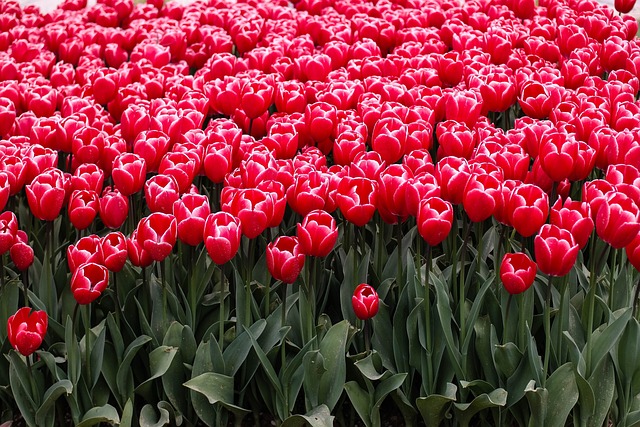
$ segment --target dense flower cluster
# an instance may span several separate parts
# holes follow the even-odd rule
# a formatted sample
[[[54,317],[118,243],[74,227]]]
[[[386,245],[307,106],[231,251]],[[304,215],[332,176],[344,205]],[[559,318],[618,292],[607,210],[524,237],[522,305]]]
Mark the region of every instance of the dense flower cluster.
[[[85,0],[67,0],[52,14],[0,0],[0,209],[24,194],[32,215],[45,223],[65,214],[75,229],[92,231],[67,248],[71,290],[79,305],[91,303],[108,287],[110,272],[119,272],[127,262],[142,268],[171,256],[178,241],[192,247],[202,244],[216,265],[236,257],[243,237],[269,236],[265,263],[273,278],[289,284],[296,281],[308,257],[326,257],[337,244],[338,218],[362,228],[377,216],[390,225],[412,220],[428,245],[437,246],[447,238],[459,213],[472,222],[491,220],[515,230],[524,239],[533,237],[537,268],[551,276],[567,275],[595,228],[596,235],[614,248],[625,248],[633,265],[640,266],[640,102],[640,46],[637,21],[589,0],[476,0],[465,2],[426,0],[299,0],[292,6],[286,1],[199,1],[191,4],[102,0],[88,9]],[[9,209],[0,215],[0,254],[9,251],[16,268],[24,270],[33,262],[33,251],[14,214]],[[522,292],[532,284],[536,267],[526,255],[504,257],[500,273],[510,293]],[[10,322],[12,344],[26,355],[39,346],[47,324],[46,317],[35,323],[22,313]],[[368,288],[352,297],[357,316],[364,319],[373,316],[379,308],[376,291]],[[279,229],[288,210],[300,220],[294,231]],[[632,2],[615,0],[617,9],[627,13]],[[12,332],[24,328],[29,339]]]

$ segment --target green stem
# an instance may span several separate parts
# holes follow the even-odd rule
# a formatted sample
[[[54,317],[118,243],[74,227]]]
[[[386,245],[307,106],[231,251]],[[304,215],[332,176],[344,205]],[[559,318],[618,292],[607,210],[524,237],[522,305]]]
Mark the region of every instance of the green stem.
[[[91,335],[91,304],[87,304],[83,306],[82,314],[83,318],[83,322],[85,326],[85,358],[87,377],[87,384],[91,384],[91,364],[90,364],[92,344]]]
[[[251,324],[252,315],[251,314],[251,286],[253,271],[253,264],[256,241],[256,239],[250,239],[249,244],[249,251],[247,255],[248,262],[247,263],[247,279],[245,283],[245,327],[249,327]]]
[[[551,342],[550,323],[551,299],[553,282],[553,278],[550,276],[548,280],[548,283],[546,295],[546,300],[544,310],[544,316],[543,320],[544,324],[545,340],[545,347],[542,384],[543,389],[546,385],[546,381],[549,374],[549,363]]]
[[[509,342],[509,333],[508,335],[509,330],[508,325],[509,327],[509,316],[513,298],[513,294],[509,294],[507,301],[506,311],[505,316],[503,320],[503,341],[502,339],[503,344],[506,344],[506,342]]]
[[[226,289],[226,281],[222,270],[219,265],[215,268],[219,271],[220,294],[219,319],[219,345],[222,353],[224,349],[224,344],[225,322],[226,319],[224,302]],[[195,322],[194,325],[195,328]]]
[[[402,225],[399,219],[396,228],[397,255],[397,282],[399,291],[399,295],[401,294],[404,287],[403,273],[402,256]]]
[[[615,271],[617,259],[618,250],[614,248],[611,254],[611,258],[609,276],[609,285],[608,305],[611,310],[615,312],[616,307],[614,307],[614,301]]]
[[[463,218],[464,240],[461,249],[461,266],[459,286],[459,306],[460,328],[460,342],[464,342],[466,335],[466,311],[465,302],[466,298],[465,293],[465,284],[466,280],[465,273],[465,268],[466,256],[468,241],[470,236],[471,224],[467,219],[465,214]]]
[[[562,346],[565,318],[564,312],[567,303],[568,291],[568,286],[567,284],[568,276],[564,276],[560,285],[561,300],[560,305],[560,309],[558,315],[558,331],[556,339],[556,350],[558,366],[562,363],[563,357],[563,344]]]
[[[424,290],[425,318],[426,351],[427,361],[427,382],[425,387],[425,391],[429,396],[433,391],[434,378],[432,358],[433,354],[432,340],[431,319],[430,286],[430,274],[432,262],[432,250],[431,246],[427,244],[426,249],[425,278]]]

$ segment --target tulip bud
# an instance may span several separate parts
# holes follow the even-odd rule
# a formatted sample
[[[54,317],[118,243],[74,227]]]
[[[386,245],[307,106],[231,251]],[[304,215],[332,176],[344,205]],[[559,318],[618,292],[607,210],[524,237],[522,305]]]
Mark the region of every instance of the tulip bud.
[[[78,304],[89,304],[99,297],[106,288],[108,284],[109,274],[109,270],[104,266],[90,261],[79,266],[73,274],[71,280],[71,291]]]
[[[359,319],[366,320],[373,317],[377,314],[379,307],[379,296],[373,287],[367,284],[363,283],[357,286],[352,297],[352,304],[354,312]]]
[[[28,356],[35,352],[40,346],[46,334],[48,325],[48,317],[45,311],[33,311],[28,307],[22,307],[15,314],[9,317],[7,324],[7,335],[10,342],[14,349],[24,356]]]
[[[537,266],[525,253],[507,253],[503,258],[500,268],[500,278],[506,290],[512,295],[521,293],[527,290],[534,282],[537,270]]]
[[[290,284],[294,283],[303,268],[305,260],[305,256],[303,253],[297,237],[286,236],[282,236],[271,242],[267,247],[266,260],[268,269],[271,275],[277,280]]]

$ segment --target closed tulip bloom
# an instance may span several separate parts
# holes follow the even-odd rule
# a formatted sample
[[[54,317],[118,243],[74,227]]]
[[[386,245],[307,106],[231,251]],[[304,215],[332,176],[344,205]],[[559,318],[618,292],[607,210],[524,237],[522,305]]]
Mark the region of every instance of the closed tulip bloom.
[[[293,210],[303,217],[313,210],[322,209],[325,205],[325,201],[327,197],[329,183],[324,174],[319,171],[313,170],[307,173],[299,173],[294,176],[294,184],[287,189],[287,201]]]
[[[441,243],[448,235],[451,230],[453,222],[453,208],[450,202],[444,200],[439,197],[431,197],[424,200],[420,203],[416,219],[418,231],[422,238],[431,246],[435,246]]]
[[[92,190],[75,190],[71,195],[68,205],[69,220],[76,229],[83,230],[89,227],[97,215],[100,208],[98,194]]]
[[[501,183],[494,175],[484,174],[473,174],[465,187],[463,198],[463,207],[472,222],[480,222],[489,218],[494,212],[498,204],[496,198],[502,197],[501,190]]]
[[[9,251],[11,260],[19,271],[26,271],[33,262],[34,258],[34,250],[28,243],[27,233],[18,229],[14,242]]]
[[[277,280],[290,284],[294,283],[303,268],[305,260],[305,256],[300,245],[297,237],[289,236],[282,236],[267,245],[266,257],[267,267],[271,275]]]
[[[589,204],[585,202],[573,201],[569,198],[562,203],[559,198],[552,208],[550,214],[550,223],[571,232],[579,246],[583,248],[586,244],[594,228],[594,223],[591,214],[591,210]]]
[[[94,234],[82,238],[74,245],[73,243],[67,247],[67,260],[69,269],[72,273],[81,265],[88,262],[92,262],[102,264],[104,259],[101,244],[101,238]]]
[[[169,175],[173,177],[178,185],[179,193],[185,193],[191,185],[197,173],[195,160],[188,155],[188,153],[172,151],[163,156],[159,166],[159,174]]]
[[[458,157],[446,157],[437,162],[435,175],[441,187],[441,194],[442,198],[456,205],[462,204],[464,195],[464,190],[471,175],[471,171],[466,160]]]
[[[127,247],[128,257],[131,262],[131,264],[137,267],[142,267],[142,268],[150,266],[154,261],[151,257],[150,253],[146,250],[144,248],[137,238],[137,229],[132,234],[127,240]]]
[[[138,242],[149,254],[154,261],[162,261],[171,253],[176,243],[177,237],[177,221],[175,216],[171,214],[166,214],[159,212],[155,212],[142,219],[138,225],[137,230],[137,238]]]
[[[124,153],[117,156],[113,162],[112,171],[112,178],[114,183],[114,187],[123,195],[128,196],[137,192],[143,188],[145,182],[147,169],[145,160],[137,154],[131,153]]]
[[[352,297],[352,305],[354,312],[359,319],[364,320],[370,319],[377,314],[379,307],[379,296],[373,287],[367,284],[363,283],[357,286]]]
[[[373,129],[373,133],[371,139],[371,144],[372,148],[375,152],[379,153],[383,160],[389,164],[394,163],[401,159],[402,155],[405,154],[405,148],[408,136],[408,128],[400,119],[393,117],[386,117],[377,121]]]
[[[528,237],[534,234],[543,226],[549,214],[549,202],[548,195],[539,187],[533,184],[523,184],[513,189],[511,193],[507,207],[507,211],[511,225],[515,228],[518,233],[524,237]]]
[[[545,224],[534,239],[534,251],[537,264],[539,269],[544,273],[551,276],[563,276],[569,273],[576,261],[579,250],[579,246],[569,231],[561,229],[557,226],[549,224]]]
[[[562,181],[570,176],[574,168],[574,163],[578,157],[579,147],[578,143],[574,138],[562,133],[555,132],[548,135],[543,141],[540,146],[539,153],[539,157],[543,171],[555,182]]]
[[[634,8],[636,1],[637,0],[615,0],[614,2],[614,6],[616,10],[617,11],[624,14],[628,13]]]
[[[527,290],[534,282],[537,270],[537,265],[524,253],[507,253],[503,258],[500,268],[500,278],[506,290],[512,295],[521,293]]]
[[[106,187],[99,201],[99,208],[100,218],[105,226],[112,229],[116,229],[123,225],[129,213],[129,199],[116,190],[112,190],[111,187]]]
[[[103,256],[103,264],[112,272],[118,272],[122,270],[128,258],[127,238],[121,232],[117,231],[109,233],[100,240],[100,245]]]
[[[203,233],[205,247],[212,260],[218,265],[222,265],[231,260],[235,256],[239,249],[242,235],[240,220],[229,213],[220,211],[209,215],[205,221]]]
[[[273,198],[271,193],[267,193],[258,189],[243,189],[235,192],[226,208],[223,203],[223,209],[241,220],[242,226],[242,233],[250,239],[255,238],[263,232],[270,223],[273,215]]]
[[[336,202],[345,219],[360,227],[366,225],[372,218],[375,212],[377,204],[377,186],[376,182],[366,178],[357,178],[345,177],[340,181],[336,195]]]
[[[160,174],[154,176],[147,180],[144,186],[145,196],[145,200],[151,212],[159,212],[167,214],[171,214],[173,210],[173,204],[179,199],[180,195],[178,183],[173,176]]]
[[[46,311],[37,311],[27,307],[22,307],[15,314],[9,317],[7,324],[7,335],[10,343],[14,349],[24,356],[28,356],[35,352],[41,345],[47,331],[48,325],[48,317]]]
[[[174,203],[173,212],[178,223],[178,238],[183,242],[191,246],[195,246],[203,241],[203,233],[205,221],[211,212],[209,200],[206,195],[192,194],[184,194],[182,198]]]
[[[321,210],[315,210],[308,213],[305,217],[302,223],[297,224],[297,234],[303,254],[310,256],[323,257],[328,255],[335,246],[338,236],[338,231],[335,219],[328,212]]]
[[[65,178],[61,170],[54,168],[49,168],[37,176],[30,184],[25,187],[29,207],[34,216],[43,221],[52,221],[57,218],[62,208],[65,198],[66,193],[65,188]]]
[[[16,215],[10,211],[5,211],[0,214],[0,255],[6,253],[11,247],[14,243],[18,229],[18,223]]]
[[[109,280],[109,271],[105,266],[92,262],[81,264],[74,272],[71,279],[71,291],[78,304],[89,304],[99,297],[106,288]]]
[[[605,195],[605,200],[600,206],[596,216],[595,226],[598,236],[614,248],[619,249],[629,244],[640,231],[640,212],[638,207],[634,201],[629,197],[622,193],[617,191],[613,191]]]

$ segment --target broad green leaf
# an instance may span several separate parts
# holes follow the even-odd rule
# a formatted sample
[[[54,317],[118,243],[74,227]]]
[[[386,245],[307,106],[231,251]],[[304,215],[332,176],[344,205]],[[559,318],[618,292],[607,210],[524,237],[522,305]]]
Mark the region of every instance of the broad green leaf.
[[[257,355],[262,367],[279,397],[284,401],[284,395],[282,391],[282,386],[276,373],[271,363],[262,349],[259,345],[256,339],[252,333],[250,329],[245,331],[250,339],[250,341]]]
[[[461,366],[461,355],[456,343],[456,340],[454,340],[452,322],[453,315],[450,303],[450,298],[444,284],[441,280],[434,280],[437,300],[436,306],[441,325],[443,329],[442,331],[446,344],[446,348],[455,372],[458,378],[464,378],[465,376]]]
[[[116,376],[116,383],[122,399],[122,401],[127,400],[133,396],[133,377],[131,369],[131,364],[138,351],[147,343],[153,339],[149,336],[145,335],[141,335],[131,342],[125,351],[123,359]]]
[[[137,387],[136,390],[140,389],[154,380],[161,377],[166,373],[178,351],[178,348],[166,346],[163,345],[154,349],[149,355],[149,365],[151,376]]]
[[[490,318],[487,316],[481,316],[475,323],[474,327],[476,339],[475,348],[476,352],[476,356],[485,375],[488,382],[492,384],[498,384],[498,374],[493,354],[496,346],[493,340],[494,333]]]
[[[474,301],[466,319],[466,325],[462,325],[466,328],[465,340],[462,344],[461,350],[462,354],[467,354],[473,333],[475,325],[483,305],[484,296],[493,283],[495,276],[492,274],[483,284],[474,299]],[[471,273],[468,278],[471,278]]]
[[[364,358],[357,361],[354,364],[358,369],[363,376],[368,379],[373,381],[378,380],[384,376],[384,373],[379,373],[381,366],[381,362],[379,354],[374,350]]]
[[[350,381],[345,384],[345,390],[350,401],[353,407],[365,425],[367,427],[371,427],[371,412],[373,408],[373,396],[365,390],[360,387],[356,381]]]
[[[158,409],[159,415],[155,410],[151,404],[145,404],[141,411],[139,421],[141,427],[159,427],[170,426],[171,419],[169,411],[165,408],[158,405]]]
[[[320,404],[321,398],[319,390],[320,384],[320,380],[327,371],[325,364],[324,358],[318,349],[306,353],[303,358],[304,374],[304,384],[305,396],[309,401],[311,406],[315,407]]]
[[[253,336],[257,338],[262,334],[266,326],[266,320],[260,319],[250,326],[249,330],[245,330],[234,339],[225,350],[223,354],[223,357],[226,369],[225,375],[234,376],[245,360],[252,347],[252,343],[251,339],[247,339],[247,331],[250,331]]]
[[[204,395],[211,404],[219,403],[228,410],[235,414],[236,420],[240,420],[246,416],[250,411],[235,405],[233,402],[234,384],[234,378],[228,376],[216,373],[208,372],[200,375],[186,382],[184,386],[200,393]]]
[[[91,329],[90,334],[96,335],[92,340],[92,346],[90,354],[91,364],[91,388],[93,388],[96,384],[100,375],[104,357],[104,353],[106,334],[106,329],[105,320],[102,320],[98,325]]]
[[[374,406],[379,409],[386,397],[392,392],[397,389],[401,387],[407,376],[406,372],[401,374],[395,374],[389,377],[384,380],[376,387],[374,397]]]
[[[130,398],[126,403],[123,410],[120,425],[120,427],[132,427],[133,417],[133,404]]]
[[[494,351],[495,365],[498,370],[507,378],[510,378],[514,373],[520,364],[523,357],[523,355],[518,348],[512,341],[505,344],[496,346]]]
[[[615,381],[615,373],[614,365],[610,357],[605,357],[599,366],[595,370],[592,375],[588,380],[593,390],[597,390],[597,393],[594,393],[595,401],[593,415],[589,418],[588,427],[598,427],[605,425],[605,421],[612,405],[616,386]]]
[[[113,425],[118,425],[120,422],[120,418],[116,409],[112,405],[107,404],[107,405],[92,408],[86,412],[82,419],[80,423],[77,427],[87,427],[97,425],[101,423],[107,423]]]
[[[378,313],[371,319],[373,327],[372,345],[379,353],[384,367],[393,372],[397,372],[393,352],[392,346],[388,345],[389,337],[393,337],[393,329],[391,320],[389,307],[381,300],[380,300]]]
[[[488,394],[482,394],[473,399],[471,403],[464,404],[460,403],[454,403],[454,409],[456,413],[456,418],[461,426],[468,426],[474,415],[485,409],[506,406],[507,393],[503,388],[498,388]]]
[[[193,379],[204,373],[215,372],[219,374],[223,374],[224,370],[220,371],[216,370],[212,359],[218,360],[223,365],[222,355],[219,347],[212,335],[209,343],[202,341],[198,347],[192,368],[191,377]],[[212,426],[216,417],[216,408],[210,404],[207,398],[202,394],[193,390],[189,390],[189,396],[195,412],[199,419],[208,426]],[[216,351],[212,351],[213,347]]]
[[[634,374],[640,370],[638,362],[638,354],[640,354],[640,324],[637,319],[631,318],[627,324],[621,337],[618,342],[618,348],[616,353],[617,365],[619,373],[624,384],[627,388],[631,384]],[[637,394],[638,390],[631,390],[633,395]]]
[[[545,427],[562,427],[566,425],[566,421],[569,414],[578,400],[579,390],[576,381],[573,364],[567,363],[557,369],[548,379],[546,385],[548,392],[547,412],[545,419]]]
[[[452,403],[456,401],[456,397],[457,387],[451,383],[447,383],[447,387],[444,394],[435,394],[425,397],[421,397],[416,400],[416,406],[427,426],[438,426],[447,415]]]
[[[587,368],[587,374],[590,376],[592,372],[598,365],[605,356],[616,344],[623,333],[628,322],[632,314],[631,308],[625,308],[613,313],[612,316],[615,320],[611,321],[603,330],[596,330],[593,334],[589,343],[587,342],[584,352],[591,352],[590,364]]]
[[[30,394],[31,390],[28,373],[24,362],[19,354],[15,350],[10,350],[9,355],[11,363],[9,373],[11,391],[16,404],[26,424],[31,427],[36,425],[35,417],[36,409],[36,404]],[[24,387],[26,383],[28,388]]]
[[[320,344],[320,352],[324,358],[324,364],[328,372],[320,378],[319,391],[320,403],[326,404],[329,410],[333,410],[341,395],[343,390],[346,377],[346,361],[344,356],[346,352],[346,345],[349,329],[349,325],[348,321],[344,320],[339,323],[331,327],[323,339]]]
[[[282,423],[282,427],[303,427],[308,425],[311,427],[332,427],[334,424],[334,418],[331,414],[329,408],[325,405],[320,405],[304,415],[294,415],[288,418]]]
[[[51,410],[54,409],[54,405],[58,398],[64,394],[68,395],[72,393],[73,389],[72,383],[68,380],[61,380],[50,386],[44,394],[42,403],[35,415],[36,424],[39,426],[45,425],[45,418],[52,415]]]
[[[82,366],[81,354],[78,342],[74,332],[74,326],[71,317],[68,315],[65,325],[65,343],[67,355],[67,363],[68,365],[67,370],[69,378],[73,385],[77,386],[80,377]]]

